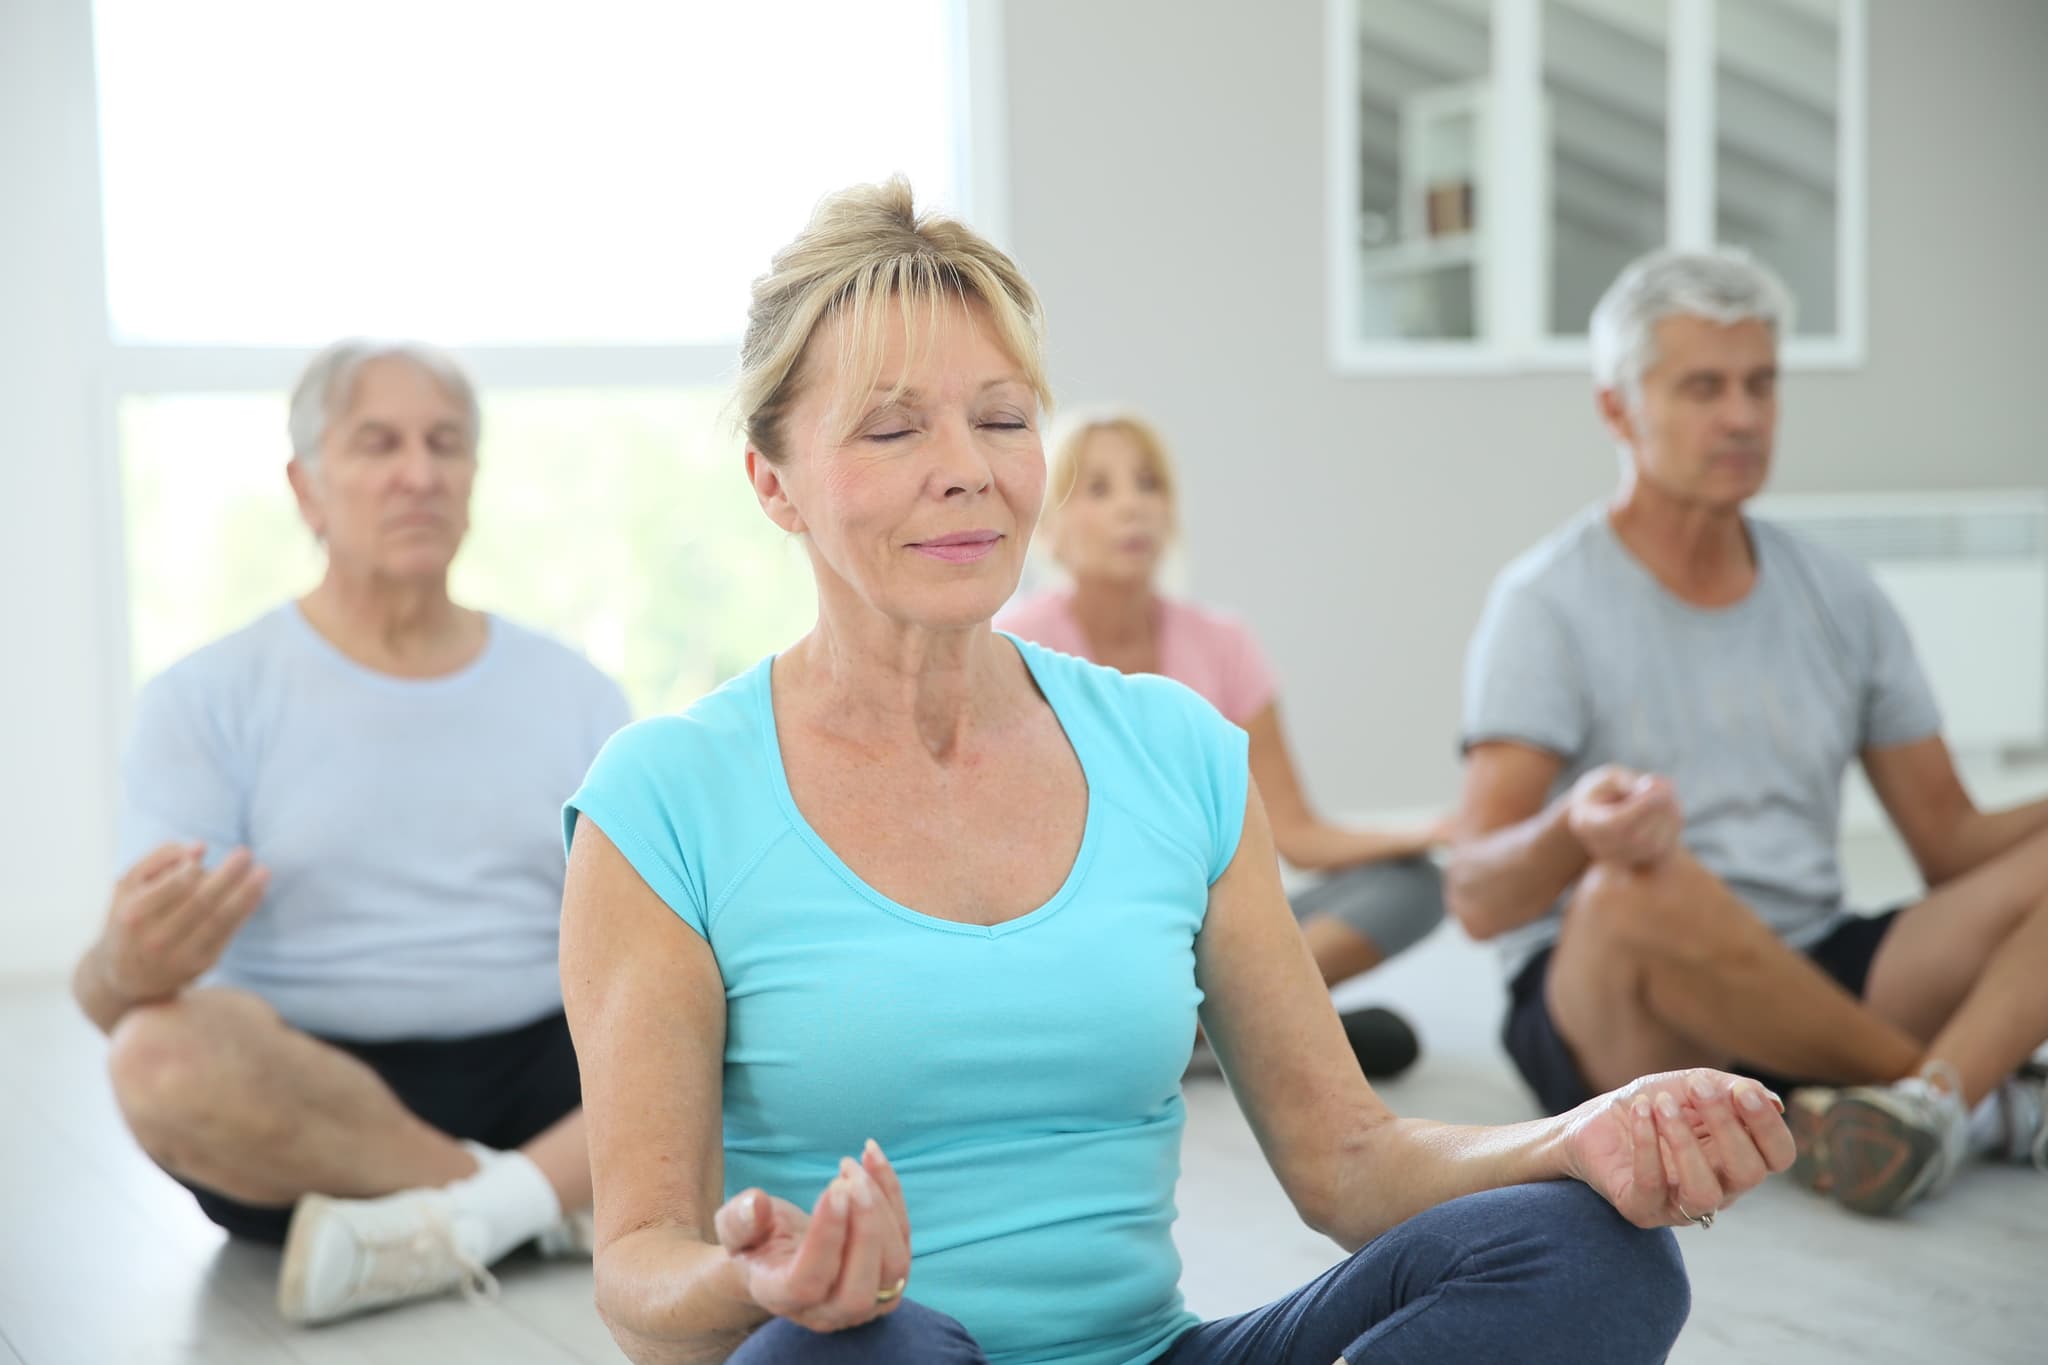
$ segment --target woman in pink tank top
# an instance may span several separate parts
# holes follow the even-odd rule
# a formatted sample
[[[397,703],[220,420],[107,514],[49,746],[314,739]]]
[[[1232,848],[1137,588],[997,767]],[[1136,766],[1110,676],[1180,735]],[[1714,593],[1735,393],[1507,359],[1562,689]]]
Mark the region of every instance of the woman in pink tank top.
[[[1377,830],[1340,825],[1322,817],[1306,798],[1280,725],[1275,679],[1252,633],[1233,616],[1161,594],[1154,578],[1176,528],[1173,468],[1165,446],[1150,424],[1130,413],[1109,411],[1076,416],[1048,444],[1050,464],[1043,538],[1072,579],[1072,586],[1020,598],[995,618],[998,629],[1127,672],[1155,672],[1186,684],[1248,732],[1250,769],[1266,803],[1276,845],[1286,862],[1315,878],[1291,897],[1305,937],[1326,982],[1332,985],[1369,970],[1424,937],[1443,917],[1442,881],[1427,852],[1442,839],[1439,829]],[[1366,1074],[1384,1078],[1412,1063],[1419,1049],[1409,1025],[1384,1009],[1347,1013],[1345,1025]]]

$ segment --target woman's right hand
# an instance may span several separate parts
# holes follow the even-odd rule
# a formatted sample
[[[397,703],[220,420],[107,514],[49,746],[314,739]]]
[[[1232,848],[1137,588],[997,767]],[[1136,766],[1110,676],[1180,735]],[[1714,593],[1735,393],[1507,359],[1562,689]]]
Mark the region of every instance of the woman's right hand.
[[[859,1162],[847,1158],[808,1216],[796,1206],[757,1189],[746,1190],[722,1206],[713,1221],[720,1243],[740,1272],[749,1295],[759,1308],[816,1332],[841,1331],[891,1313],[901,1303],[910,1268],[909,1220],[899,1180],[877,1143],[869,1141]]]

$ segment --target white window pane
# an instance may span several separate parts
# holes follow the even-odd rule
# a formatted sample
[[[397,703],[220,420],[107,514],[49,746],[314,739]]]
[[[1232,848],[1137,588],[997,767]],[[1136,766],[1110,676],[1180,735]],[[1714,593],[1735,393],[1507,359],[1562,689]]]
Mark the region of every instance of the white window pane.
[[[1836,0],[1719,0],[1716,11],[1716,235],[1720,241],[1747,247],[1782,275],[1797,302],[1796,333],[1831,336],[1838,330],[1840,13]]]
[[[1584,336],[1596,301],[1631,260],[1667,242],[1667,175],[1669,0],[1543,0],[1543,96],[1549,136],[1551,250],[1548,329],[1557,334]]]
[[[1358,196],[1356,226],[1361,296],[1351,302],[1356,336],[1363,340],[1470,339],[1481,335],[1477,218],[1487,210],[1483,178],[1491,36],[1489,0],[1371,0],[1357,5]]]
[[[748,283],[830,189],[903,171],[926,199],[956,209],[956,59],[948,0],[762,0],[717,4],[585,0],[573,6],[461,0],[99,0],[96,6],[110,308],[115,335],[128,341],[308,345],[353,332],[426,336],[443,343],[702,342],[738,335]]]
[[[800,544],[774,527],[758,509],[724,416],[725,392],[515,392],[485,396],[483,438],[470,535],[456,562],[451,589],[459,600],[548,631],[578,647],[625,686],[639,714],[676,710],[800,634],[815,616],[812,577]],[[323,559],[299,520],[284,475],[283,396],[251,395],[131,397],[122,408],[132,652],[137,682],[317,582]]]

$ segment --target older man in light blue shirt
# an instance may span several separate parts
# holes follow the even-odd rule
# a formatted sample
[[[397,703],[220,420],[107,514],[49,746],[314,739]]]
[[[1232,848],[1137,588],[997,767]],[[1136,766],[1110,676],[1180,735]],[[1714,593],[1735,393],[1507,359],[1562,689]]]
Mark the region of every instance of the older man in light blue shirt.
[[[472,386],[447,356],[425,347],[342,342],[316,357],[292,399],[290,485],[329,562],[317,588],[181,661],[143,689],[125,768],[121,876],[104,931],[74,974],[79,1003],[111,1039],[110,1069],[122,1110],[140,1144],[231,1234],[285,1244],[278,1303],[287,1318],[312,1322],[488,1279],[487,1265],[523,1241],[573,1251],[590,1187],[576,1060],[562,1014],[556,947],[563,871],[556,831],[557,811],[607,737],[630,717],[620,689],[567,646],[451,600],[447,572],[467,529],[479,420]]]

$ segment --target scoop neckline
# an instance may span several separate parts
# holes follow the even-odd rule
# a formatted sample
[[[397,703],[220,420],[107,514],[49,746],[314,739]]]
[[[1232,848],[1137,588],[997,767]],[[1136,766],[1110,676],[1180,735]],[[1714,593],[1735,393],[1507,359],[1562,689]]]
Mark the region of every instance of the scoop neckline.
[[[971,924],[920,911],[881,893],[854,871],[809,822],[795,801],[784,764],[773,698],[773,668],[781,654],[773,654],[759,666],[755,709],[777,800],[788,823],[834,873],[868,903],[904,921],[938,931],[991,939],[1026,931],[1054,917],[1075,898],[1093,860],[1099,840],[1101,802],[1097,799],[1095,777],[1088,757],[1061,707],[1061,689],[1039,666],[1021,640],[1005,630],[994,632],[1011,642],[1061,729],[1082,770],[1086,803],[1082,838],[1063,882],[1048,900],[1026,913],[991,925]]]

